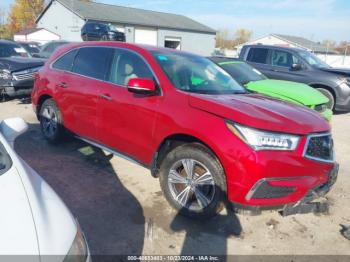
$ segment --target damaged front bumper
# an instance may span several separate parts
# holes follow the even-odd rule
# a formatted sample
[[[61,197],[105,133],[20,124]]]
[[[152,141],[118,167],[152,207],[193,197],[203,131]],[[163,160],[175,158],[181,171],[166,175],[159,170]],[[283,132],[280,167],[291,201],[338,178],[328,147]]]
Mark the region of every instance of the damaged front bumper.
[[[339,164],[335,163],[333,168],[328,172],[328,178],[327,182],[309,191],[307,195],[302,199],[298,202],[284,205],[274,206],[250,206],[240,205],[233,202],[233,207],[236,213],[241,213],[251,215],[259,215],[262,211],[267,210],[277,210],[283,216],[287,216],[296,214],[317,213],[328,213],[329,207],[329,203],[326,201],[320,201],[331,189],[337,180],[339,168]]]

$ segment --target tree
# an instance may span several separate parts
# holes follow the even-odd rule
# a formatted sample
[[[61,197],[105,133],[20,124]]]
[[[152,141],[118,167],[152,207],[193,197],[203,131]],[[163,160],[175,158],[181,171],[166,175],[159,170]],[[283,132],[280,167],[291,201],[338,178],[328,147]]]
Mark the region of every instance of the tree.
[[[44,8],[44,0],[15,0],[14,4],[12,5],[9,13],[7,26],[8,26],[11,33],[13,34],[23,29],[35,27],[35,21],[37,17],[42,11]]]
[[[252,31],[245,29],[241,28],[241,29],[236,30],[235,35],[235,40],[234,38],[235,45],[243,44],[243,43],[247,42],[251,39],[252,33]]]

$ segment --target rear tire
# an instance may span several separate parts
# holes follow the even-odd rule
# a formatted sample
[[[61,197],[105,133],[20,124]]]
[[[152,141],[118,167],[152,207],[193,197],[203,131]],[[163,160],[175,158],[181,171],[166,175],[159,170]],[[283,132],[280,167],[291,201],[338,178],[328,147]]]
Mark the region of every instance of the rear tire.
[[[328,90],[324,88],[317,88],[318,92],[319,91],[329,99],[329,102],[326,104],[328,109],[334,110],[335,102],[335,98],[332,93]]]
[[[223,209],[226,198],[226,183],[224,171],[220,163],[210,150],[200,144],[192,143],[179,146],[174,149],[167,154],[160,167],[160,184],[165,197],[172,207],[182,215],[196,219],[208,219],[218,214]]]
[[[88,41],[88,37],[85,33],[82,37],[83,42],[84,41]]]
[[[55,144],[59,142],[60,142],[64,135],[64,129],[62,117],[61,113],[57,105],[53,99],[48,99],[43,102],[43,103],[40,110],[39,117],[40,122],[41,130],[45,138],[51,143]]]

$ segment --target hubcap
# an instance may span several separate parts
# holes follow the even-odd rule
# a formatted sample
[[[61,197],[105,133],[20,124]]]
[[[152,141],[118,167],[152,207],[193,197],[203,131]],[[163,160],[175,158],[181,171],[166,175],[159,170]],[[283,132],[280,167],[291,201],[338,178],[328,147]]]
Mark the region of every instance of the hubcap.
[[[198,161],[191,159],[183,159],[173,164],[169,172],[168,181],[168,185],[171,193],[174,199],[182,206],[189,209],[194,210],[199,210],[204,208],[208,206],[212,201],[214,197],[215,193],[215,183],[212,175],[206,166]]]
[[[48,106],[43,109],[43,110],[41,118],[43,130],[46,136],[51,137],[55,135],[57,128],[58,124],[57,123],[57,116],[55,110],[50,106]]]

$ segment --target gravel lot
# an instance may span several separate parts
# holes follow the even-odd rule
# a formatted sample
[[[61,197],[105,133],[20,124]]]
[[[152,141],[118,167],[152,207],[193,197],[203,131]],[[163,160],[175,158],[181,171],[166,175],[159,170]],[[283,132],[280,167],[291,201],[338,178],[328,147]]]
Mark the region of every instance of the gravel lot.
[[[338,181],[328,196],[331,206],[329,215],[315,215],[311,214],[282,217],[276,212],[266,212],[259,216],[236,215],[229,211],[225,211],[217,217],[207,222],[191,221],[176,214],[164,200],[157,179],[152,178],[148,170],[117,157],[110,159],[101,152],[80,141],[73,139],[57,146],[50,145],[43,138],[30,104],[20,100],[13,100],[0,104],[0,120],[9,117],[20,116],[29,123],[30,129],[16,141],[16,149],[20,156],[32,166],[54,189],[62,198],[79,221],[87,237],[92,254],[121,254],[125,255],[136,254],[155,255],[204,254],[208,255],[241,254],[269,255],[280,254],[309,254],[350,255],[350,242],[339,233],[341,224],[350,225],[350,113],[336,115],[332,121],[333,132],[336,148],[337,160],[340,164],[340,171]]]

